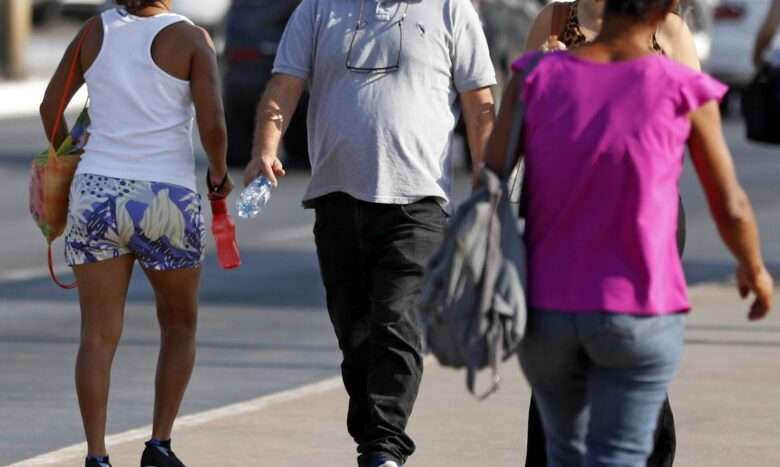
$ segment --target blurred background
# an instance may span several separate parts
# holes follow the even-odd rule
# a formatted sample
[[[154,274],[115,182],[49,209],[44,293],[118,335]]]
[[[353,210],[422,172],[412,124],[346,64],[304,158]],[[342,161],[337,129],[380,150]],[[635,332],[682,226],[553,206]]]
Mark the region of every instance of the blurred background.
[[[255,104],[269,78],[277,44],[287,20],[301,0],[175,0],[173,10],[188,17],[211,32],[217,44],[224,73],[224,91],[231,144],[229,159],[232,166],[242,166],[247,162],[252,131]],[[85,19],[115,5],[109,0],[0,0],[0,72],[5,79],[24,80],[31,84],[25,88],[29,93],[39,88],[41,82],[50,76],[68,42]],[[684,0],[681,7],[682,14],[693,32],[699,55],[707,70],[730,85],[733,91],[722,106],[730,116],[738,113],[738,93],[752,78],[754,71],[750,58],[755,35],[769,7],[770,0]],[[501,84],[510,61],[519,55],[526,34],[534,18],[547,0],[472,0],[481,15]],[[305,139],[305,98],[295,117],[285,143],[286,162],[289,168],[308,168]],[[14,93],[14,100],[30,98],[25,94]],[[38,88],[31,85],[37,81]]]
[[[10,464],[82,441],[82,432],[71,376],[81,328],[76,293],[58,290],[47,276],[45,242],[32,221],[26,206],[30,161],[46,145],[38,110],[47,82],[83,20],[113,5],[102,0],[0,0],[0,319],[0,465]],[[285,139],[285,166],[297,169],[284,178],[263,215],[250,221],[238,221],[238,235],[244,265],[228,272],[218,268],[210,235],[201,290],[198,364],[181,413],[191,414],[318,381],[338,374],[338,350],[324,307],[324,297],[311,235],[313,215],[299,206],[308,179],[304,100]],[[732,93],[722,106],[729,117],[723,127],[741,179],[753,202],[762,230],[762,244],[770,270],[780,277],[780,147],[748,142],[739,112],[739,94],[755,73],[750,57],[755,35],[769,8],[769,0],[687,0],[681,13],[694,31],[698,52],[706,69],[731,85]],[[218,47],[222,72],[234,179],[247,161],[256,101],[268,81],[278,41],[288,18],[301,0],[174,0],[174,9],[210,30]],[[148,424],[159,333],[152,308],[154,295],[137,270],[130,290],[124,334],[112,375],[110,433],[119,433]],[[680,188],[688,216],[688,244],[683,264],[690,284],[729,281],[735,264],[719,239],[693,168],[687,162]],[[545,4],[536,0],[475,0],[502,81],[508,64],[520,53],[531,20]],[[469,176],[463,169],[457,178],[455,200],[462,200],[469,192]],[[201,193],[205,172],[205,155],[196,143]],[[82,90],[67,115],[70,120],[83,106],[86,96]],[[465,145],[461,136],[453,150],[465,166]],[[61,241],[55,244],[56,264],[63,265]],[[775,324],[765,335],[776,340],[780,330]],[[71,280],[66,267],[57,268],[65,280]],[[746,345],[734,351],[753,352],[755,347]]]

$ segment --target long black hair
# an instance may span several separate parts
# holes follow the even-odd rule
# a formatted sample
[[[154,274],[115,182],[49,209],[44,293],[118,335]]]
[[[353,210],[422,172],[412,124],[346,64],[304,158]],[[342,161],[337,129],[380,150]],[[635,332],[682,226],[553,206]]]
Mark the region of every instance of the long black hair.
[[[673,6],[675,0],[607,0],[605,8],[605,14],[610,14],[630,17],[636,19],[643,19],[650,13],[655,10],[667,10]]]

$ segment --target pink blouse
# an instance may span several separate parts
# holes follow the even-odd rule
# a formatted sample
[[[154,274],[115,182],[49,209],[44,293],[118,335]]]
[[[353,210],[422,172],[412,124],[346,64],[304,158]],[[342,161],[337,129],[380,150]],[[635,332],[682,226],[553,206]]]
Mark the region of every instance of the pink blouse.
[[[685,149],[690,130],[689,113],[710,101],[721,99],[728,88],[714,79],[658,54],[615,63],[597,63],[563,52],[547,53],[525,80],[521,97],[526,104],[524,147],[526,158],[527,224],[526,239],[529,256],[529,305],[535,308],[574,312],[602,311],[653,315],[685,311],[690,308],[684,275],[676,244],[679,187]],[[530,53],[513,62],[513,70],[522,69],[530,58]]]

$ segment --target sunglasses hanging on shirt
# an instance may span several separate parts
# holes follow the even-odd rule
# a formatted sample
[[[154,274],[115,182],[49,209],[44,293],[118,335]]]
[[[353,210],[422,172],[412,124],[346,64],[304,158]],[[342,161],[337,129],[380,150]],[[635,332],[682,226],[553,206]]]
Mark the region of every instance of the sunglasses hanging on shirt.
[[[387,66],[371,67],[358,66],[353,63],[353,49],[359,33],[366,29],[367,24],[364,20],[364,9],[366,0],[361,0],[359,12],[347,53],[346,62],[346,69],[351,72],[367,74],[386,74],[398,71],[400,67],[401,58],[403,47],[403,24],[406,18],[409,7],[409,2],[403,2],[404,8],[400,18],[393,23],[393,29],[397,24],[398,28],[398,36],[399,40],[395,63]]]

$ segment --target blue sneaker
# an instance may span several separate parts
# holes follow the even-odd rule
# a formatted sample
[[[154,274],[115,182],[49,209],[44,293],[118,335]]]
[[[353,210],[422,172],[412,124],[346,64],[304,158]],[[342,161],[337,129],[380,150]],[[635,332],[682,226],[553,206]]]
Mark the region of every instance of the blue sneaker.
[[[181,462],[170,448],[170,443],[167,442],[163,445],[157,445],[147,442],[141,458],[140,467],[185,467],[185,465]]]
[[[108,457],[106,457],[102,459],[90,458],[86,459],[85,463],[85,467],[112,467],[109,461]]]

